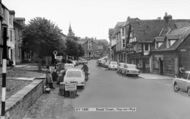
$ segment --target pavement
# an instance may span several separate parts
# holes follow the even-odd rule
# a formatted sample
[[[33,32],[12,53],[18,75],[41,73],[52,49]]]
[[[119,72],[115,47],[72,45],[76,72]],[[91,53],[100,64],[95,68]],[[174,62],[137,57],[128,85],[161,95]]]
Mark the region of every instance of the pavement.
[[[167,80],[171,80],[175,77],[161,75],[157,74],[149,73],[142,73],[138,76],[145,79],[151,79],[158,80],[163,79]]]
[[[89,61],[89,70],[90,72],[89,79],[84,90],[78,91],[78,96],[75,98],[68,98],[58,95],[59,87],[56,87],[56,89],[52,90],[50,94],[45,94],[40,97],[37,101],[28,111],[24,119],[117,119],[115,118],[122,119],[189,119],[190,115],[189,111],[190,109],[190,99],[185,92],[174,93],[172,86],[172,80],[161,80],[164,78],[158,75],[154,80],[147,80],[146,76],[152,79],[156,75],[144,74],[144,78],[138,77],[130,77],[121,75],[113,71],[106,70],[106,69],[101,67],[97,67],[95,61]],[[135,111],[116,111],[111,109],[122,108],[131,108],[130,107],[135,108]],[[106,111],[104,110],[110,108],[110,109]]]

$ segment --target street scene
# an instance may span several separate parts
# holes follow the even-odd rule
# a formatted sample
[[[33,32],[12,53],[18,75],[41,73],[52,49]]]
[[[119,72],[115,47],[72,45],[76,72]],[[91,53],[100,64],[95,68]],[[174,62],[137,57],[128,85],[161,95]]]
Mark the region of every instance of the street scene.
[[[190,10],[188,5],[189,1],[183,0],[161,0],[157,1],[145,0],[140,1],[136,0],[79,0],[45,0],[0,0],[0,71],[1,75],[0,80],[0,113],[1,119],[117,119],[190,119],[190,99],[190,15],[185,13]]]
[[[58,89],[53,90],[50,95],[44,95],[40,97],[37,101],[29,110],[26,115],[24,119],[79,119],[94,119],[99,118],[103,119],[106,118],[113,119],[117,118],[122,119],[130,118],[131,119],[135,119],[139,118],[146,119],[156,118],[161,119],[169,118],[174,119],[184,118],[185,119],[189,117],[190,101],[188,96],[184,93],[174,93],[172,86],[172,80],[162,76],[163,80],[158,77],[158,79],[146,79],[139,77],[128,77],[118,74],[114,71],[111,71],[101,67],[97,67],[95,59],[88,62],[90,75],[89,80],[86,85],[85,89],[79,91],[77,97],[72,99],[68,98],[64,98],[58,95]],[[75,111],[75,108],[112,108],[123,108],[130,107],[134,107],[135,111],[118,112],[112,111]]]

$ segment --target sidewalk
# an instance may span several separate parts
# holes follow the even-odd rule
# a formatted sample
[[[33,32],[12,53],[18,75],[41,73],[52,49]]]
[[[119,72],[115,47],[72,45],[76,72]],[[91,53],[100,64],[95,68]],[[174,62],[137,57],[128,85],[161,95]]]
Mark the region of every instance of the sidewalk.
[[[145,79],[151,79],[155,80],[158,79],[156,80],[162,79],[167,80],[171,80],[175,77],[166,76],[157,74],[149,73],[142,73],[138,76]]]

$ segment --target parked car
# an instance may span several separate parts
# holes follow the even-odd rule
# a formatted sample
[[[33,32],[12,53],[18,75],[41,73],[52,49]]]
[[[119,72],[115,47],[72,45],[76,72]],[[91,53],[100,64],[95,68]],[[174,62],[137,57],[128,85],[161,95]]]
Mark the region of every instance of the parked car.
[[[85,59],[81,58],[80,58],[79,57],[78,64],[84,64],[89,62]]]
[[[115,61],[110,61],[109,66],[108,64],[108,69],[111,70],[116,70],[118,65],[117,66],[117,62]]]
[[[126,63],[119,63],[117,68],[117,72],[123,74],[124,72],[124,68]]]
[[[125,64],[124,69],[124,74],[127,75],[133,75],[138,76],[140,74],[140,70],[137,69],[135,64]]]
[[[102,59],[98,59],[97,62],[98,67],[99,66],[103,66],[104,68],[106,60],[101,58]]]
[[[104,67],[107,68],[108,68],[109,64],[110,64],[110,60],[106,60],[104,64]]]
[[[175,92],[178,92],[180,90],[182,91],[186,91],[189,97],[190,95],[190,71],[186,71],[185,73],[184,71],[184,75],[183,73],[181,77],[175,77],[173,81],[173,88]]]
[[[74,68],[75,67],[73,63],[66,63],[64,67],[65,70],[72,68]]]
[[[64,82],[67,83],[76,83],[77,85],[78,86],[82,86],[80,87],[84,88],[86,83],[85,81],[85,77],[84,73],[81,69],[77,68],[71,68],[67,70],[64,77]]]

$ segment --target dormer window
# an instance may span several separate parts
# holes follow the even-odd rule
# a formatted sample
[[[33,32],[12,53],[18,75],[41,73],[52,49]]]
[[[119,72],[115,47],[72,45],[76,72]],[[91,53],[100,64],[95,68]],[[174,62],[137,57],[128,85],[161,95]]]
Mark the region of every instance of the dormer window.
[[[177,40],[173,39],[170,39],[169,42],[169,46],[172,46],[175,42]]]
[[[164,42],[156,42],[156,49],[160,47],[163,43]]]
[[[148,44],[144,44],[144,51],[149,51],[150,49],[150,45]]]

